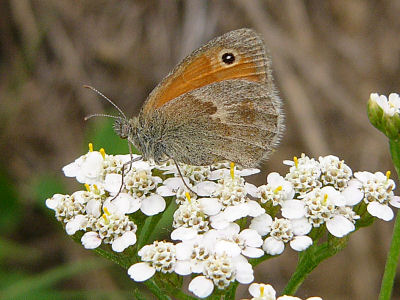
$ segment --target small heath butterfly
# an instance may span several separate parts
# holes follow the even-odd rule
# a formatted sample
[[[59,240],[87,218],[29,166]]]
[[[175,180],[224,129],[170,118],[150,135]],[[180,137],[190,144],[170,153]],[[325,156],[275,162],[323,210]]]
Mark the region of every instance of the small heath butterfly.
[[[215,162],[225,160],[234,162],[244,167],[255,166],[268,157],[278,143],[284,128],[283,121],[282,102],[278,96],[273,82],[270,59],[262,39],[256,32],[250,29],[239,29],[227,33],[210,41],[206,44],[193,52],[179,63],[157,86],[149,95],[138,116],[129,119],[119,110],[122,115],[116,118],[114,126],[115,131],[120,137],[129,141],[142,153],[143,159],[153,159],[157,164],[169,159],[191,165],[209,165]]]

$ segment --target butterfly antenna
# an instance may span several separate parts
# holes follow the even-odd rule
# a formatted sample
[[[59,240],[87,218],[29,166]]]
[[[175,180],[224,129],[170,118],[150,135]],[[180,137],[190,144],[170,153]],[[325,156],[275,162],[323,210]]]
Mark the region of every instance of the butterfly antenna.
[[[105,117],[117,119],[123,119],[119,116],[115,116],[106,114],[92,114],[87,116],[83,119],[86,121],[91,118],[94,117]]]
[[[103,94],[99,91],[93,87],[88,85],[84,85],[83,87],[90,89],[102,97],[115,107],[124,118],[127,119],[126,115],[124,113],[116,104]]]

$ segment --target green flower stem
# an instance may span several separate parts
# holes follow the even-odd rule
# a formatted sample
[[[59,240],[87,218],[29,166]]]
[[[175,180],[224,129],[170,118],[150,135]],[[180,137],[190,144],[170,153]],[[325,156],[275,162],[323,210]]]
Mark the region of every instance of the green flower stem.
[[[379,300],[390,300],[397,266],[400,254],[400,215],[398,212],[396,219],[393,232],[392,240],[387,259],[384,273],[382,281],[380,294],[379,296]],[[390,148],[392,159],[399,178],[400,176],[400,142],[398,141],[390,140]]]
[[[147,287],[152,293],[152,294],[156,296],[158,300],[171,300],[171,298],[164,293],[155,282],[154,279],[151,278],[144,282],[144,283]]]
[[[294,295],[297,290],[309,274],[324,260],[334,255],[340,251],[346,246],[348,238],[344,238],[340,239],[334,237],[330,235],[328,241],[320,245],[315,244],[311,246],[304,252],[300,253],[299,257],[299,261],[295,271],[290,279],[283,292],[284,295]]]

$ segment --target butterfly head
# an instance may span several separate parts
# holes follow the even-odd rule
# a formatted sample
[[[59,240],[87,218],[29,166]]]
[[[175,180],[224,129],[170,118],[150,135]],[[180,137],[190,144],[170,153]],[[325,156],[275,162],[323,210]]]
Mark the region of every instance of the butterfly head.
[[[114,130],[118,136],[122,139],[131,139],[135,132],[137,127],[137,118],[128,119],[126,118],[120,118],[116,119],[113,126]]]

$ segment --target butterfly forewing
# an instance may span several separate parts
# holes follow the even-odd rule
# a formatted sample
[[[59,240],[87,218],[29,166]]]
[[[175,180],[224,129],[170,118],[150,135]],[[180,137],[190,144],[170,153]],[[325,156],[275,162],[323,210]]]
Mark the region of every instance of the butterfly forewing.
[[[262,40],[257,33],[250,29],[239,29],[228,33],[214,39],[195,51],[181,62],[152,92],[143,106],[142,113],[146,114],[164,105],[170,101],[190,91],[213,83],[231,79],[239,79],[267,84],[272,81],[269,63],[265,47]]]

